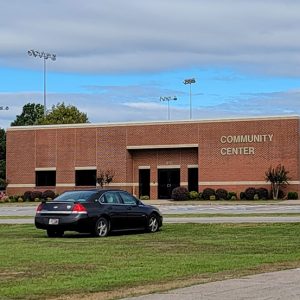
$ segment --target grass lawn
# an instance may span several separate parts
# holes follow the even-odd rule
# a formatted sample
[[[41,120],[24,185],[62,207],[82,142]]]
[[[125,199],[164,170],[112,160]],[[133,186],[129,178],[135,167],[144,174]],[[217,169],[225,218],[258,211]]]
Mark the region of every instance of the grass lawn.
[[[215,280],[268,271],[296,267],[300,267],[300,224],[279,223],[277,224],[170,224],[164,225],[163,230],[155,234],[136,234],[116,235],[105,238],[93,238],[86,235],[67,234],[64,238],[47,238],[44,231],[37,230],[31,225],[0,225],[0,299],[42,299],[70,294],[77,294],[76,299],[83,299],[82,294],[88,295],[89,299],[106,299],[144,292],[148,292]],[[96,298],[91,293],[99,292]]]
[[[200,218],[205,217],[203,218],[212,217],[210,218],[217,217],[295,217],[300,216],[300,213],[234,213],[236,214],[228,213],[184,213],[180,214],[163,214],[164,218],[177,217],[175,218],[181,217],[185,217],[183,218],[190,217],[198,217]]]

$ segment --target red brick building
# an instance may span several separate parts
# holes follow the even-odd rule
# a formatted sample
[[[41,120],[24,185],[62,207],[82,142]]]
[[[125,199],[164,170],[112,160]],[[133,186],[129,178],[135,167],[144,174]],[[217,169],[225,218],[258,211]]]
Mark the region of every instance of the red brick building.
[[[110,186],[125,189],[137,195],[148,195],[152,198],[169,198],[171,190],[178,185],[185,186],[192,190],[202,191],[206,187],[226,189],[235,192],[243,191],[248,187],[271,187],[264,181],[265,171],[272,165],[283,164],[289,172],[291,179],[288,190],[299,192],[300,183],[299,172],[299,117],[271,117],[269,118],[227,119],[223,120],[150,122],[138,123],[58,125],[19,127],[12,127],[7,130],[7,164],[8,194],[20,194],[28,190],[41,190],[52,189],[59,193],[65,190],[96,186],[96,174],[101,170],[111,169],[116,173]]]

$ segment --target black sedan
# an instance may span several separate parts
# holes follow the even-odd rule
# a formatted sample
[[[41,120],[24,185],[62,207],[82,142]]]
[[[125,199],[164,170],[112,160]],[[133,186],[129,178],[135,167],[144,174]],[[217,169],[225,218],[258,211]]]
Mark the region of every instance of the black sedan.
[[[63,193],[52,201],[43,202],[37,207],[35,219],[35,226],[39,229],[47,230],[48,237],[62,237],[65,231],[74,231],[82,233],[91,233],[96,236],[101,237],[105,237],[111,232],[117,231],[140,230],[145,230],[149,232],[157,232],[162,225],[162,215],[156,207],[144,204],[126,191],[109,189],[100,190],[95,189],[91,190],[69,191]]]

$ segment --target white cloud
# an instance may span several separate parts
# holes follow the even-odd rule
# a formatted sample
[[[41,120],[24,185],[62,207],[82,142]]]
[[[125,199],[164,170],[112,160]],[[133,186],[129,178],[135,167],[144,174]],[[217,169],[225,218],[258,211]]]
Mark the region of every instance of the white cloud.
[[[151,99],[140,101],[114,101],[115,97],[112,87],[109,94],[48,94],[48,107],[63,101],[67,104],[75,105],[81,111],[87,113],[90,121],[94,123],[112,122],[166,120],[168,116],[167,103],[155,102]],[[271,93],[251,94],[220,104],[208,106],[202,106],[195,100],[193,110],[193,119],[213,119],[235,117],[262,116],[287,115],[300,115],[300,90],[292,90],[276,93]],[[29,102],[38,102],[31,99],[41,99],[41,95],[34,93],[0,93],[0,107],[9,104],[10,109],[7,111],[0,111],[0,127],[7,128],[12,121],[15,120],[16,115],[21,113],[23,105]],[[177,107],[177,102],[173,101],[170,104],[170,110],[171,120],[179,120],[189,119],[189,107],[185,106]],[[116,87],[117,94],[119,92],[118,87]]]
[[[0,64],[19,67],[39,67],[39,63],[26,55],[28,49],[46,50],[57,54],[58,60],[51,68],[58,71],[108,73],[156,71],[186,67],[225,66],[232,66],[250,71],[280,75],[298,76],[300,67],[300,2],[292,0],[241,1],[165,0],[140,1],[136,0],[91,0],[84,2],[77,0],[49,1],[27,0],[25,6],[16,0],[1,2],[0,21],[0,37],[1,41]]]

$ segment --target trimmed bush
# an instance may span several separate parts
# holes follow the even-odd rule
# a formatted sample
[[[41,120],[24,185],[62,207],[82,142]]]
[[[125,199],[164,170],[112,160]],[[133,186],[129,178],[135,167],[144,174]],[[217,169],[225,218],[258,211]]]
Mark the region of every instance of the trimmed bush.
[[[207,188],[203,190],[202,194],[202,198],[205,200],[210,200],[211,195],[212,196],[215,196],[215,190],[210,188]]]
[[[227,197],[228,200],[236,200],[237,198],[237,194],[234,192],[228,192]]]
[[[148,200],[151,198],[147,195],[142,195],[141,197],[140,195],[140,200]]]
[[[228,192],[224,189],[217,189],[216,192],[216,198],[219,200],[226,200],[228,195]]]
[[[294,200],[298,199],[298,193],[296,192],[288,192],[287,198],[290,200]]]
[[[247,200],[253,200],[254,198],[255,193],[256,195],[256,189],[252,187],[248,188],[245,190],[245,196]]]
[[[256,190],[256,194],[258,195],[259,199],[263,199],[264,200],[269,199],[269,193],[267,189],[265,188],[260,188]]]
[[[245,200],[246,199],[246,195],[245,192],[241,192],[240,194],[240,198],[241,200]]]
[[[199,199],[199,193],[195,191],[191,191],[190,193],[189,191],[189,199],[194,200]]]
[[[255,194],[253,198],[253,200],[259,200],[260,199],[258,194]]]
[[[171,198],[176,201],[181,201],[188,200],[189,196],[189,192],[188,192],[187,188],[183,187],[177,187],[173,189],[172,192]]]
[[[42,193],[42,197],[43,199],[47,199],[49,198],[54,199],[55,197],[55,193],[51,190],[47,190]]]
[[[23,195],[23,199],[26,201],[31,201],[32,200],[31,195],[31,191],[26,191]]]
[[[36,198],[40,198],[41,200],[43,193],[40,191],[32,191],[31,193],[31,197],[34,201]]]

